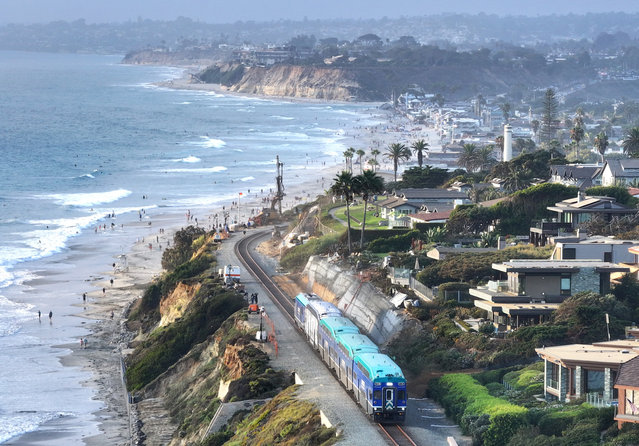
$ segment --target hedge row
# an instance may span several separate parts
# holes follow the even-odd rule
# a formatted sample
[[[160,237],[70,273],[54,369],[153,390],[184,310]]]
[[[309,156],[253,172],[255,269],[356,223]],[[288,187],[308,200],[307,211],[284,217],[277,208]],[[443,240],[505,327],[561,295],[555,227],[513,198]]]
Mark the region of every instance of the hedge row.
[[[433,381],[429,387],[431,396],[443,405],[447,414],[457,421],[466,434],[472,435],[477,443],[487,446],[501,446],[507,444],[512,435],[521,427],[526,424],[527,409],[510,403],[502,399],[490,395],[487,388],[481,385],[469,375],[463,374],[448,374]]]

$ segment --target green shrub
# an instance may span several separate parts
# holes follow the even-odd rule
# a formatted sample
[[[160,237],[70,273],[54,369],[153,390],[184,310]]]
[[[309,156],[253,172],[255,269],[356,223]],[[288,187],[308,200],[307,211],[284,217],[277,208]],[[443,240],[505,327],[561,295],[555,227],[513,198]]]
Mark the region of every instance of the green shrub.
[[[482,430],[481,441],[488,446],[500,446],[506,444],[512,435],[522,426],[526,424],[527,409],[510,403],[504,400],[490,395],[488,389],[477,382],[473,377],[463,374],[448,374],[432,382],[428,389],[432,397],[438,400],[444,407],[447,413],[455,419],[466,433],[474,435],[472,430],[476,420],[473,416],[480,416],[487,415],[490,420],[489,427]]]
[[[286,251],[282,256],[280,263],[285,269],[292,271],[301,271],[305,266],[309,258],[313,255],[327,254],[338,250],[340,234],[330,234],[317,238],[311,238],[306,243],[294,247]]]
[[[549,436],[561,436],[563,431],[569,427],[575,422],[577,415],[577,411],[571,410],[573,411],[556,411],[550,412],[540,418],[538,426],[541,434]]]
[[[387,238],[378,238],[369,242],[367,249],[374,253],[382,253],[394,251],[405,251],[410,249],[412,239],[426,240],[426,237],[420,232],[415,229],[404,234],[394,236]]]
[[[596,423],[590,422],[580,422],[571,427],[564,432],[562,446],[596,446],[600,444],[600,431],[599,431]]]

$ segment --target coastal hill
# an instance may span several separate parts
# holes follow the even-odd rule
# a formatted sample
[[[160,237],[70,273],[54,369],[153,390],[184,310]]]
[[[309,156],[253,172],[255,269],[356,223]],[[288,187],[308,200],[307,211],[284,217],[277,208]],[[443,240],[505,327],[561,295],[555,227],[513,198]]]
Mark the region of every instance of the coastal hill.
[[[489,51],[463,53],[431,47],[421,47],[415,50],[385,54],[383,58],[362,57],[337,59],[333,64],[316,61],[309,63],[284,63],[267,66],[248,66],[237,63],[219,63],[211,66],[196,75],[201,82],[220,84],[232,91],[241,93],[330,100],[387,101],[409,87],[417,87],[425,92],[442,94],[448,99],[466,99],[480,94],[493,95],[504,93],[519,96],[529,93],[531,89],[577,82],[586,82],[594,77],[592,69],[570,62],[559,65],[548,65],[542,56],[531,51],[520,57],[515,64],[510,54],[499,59]]]

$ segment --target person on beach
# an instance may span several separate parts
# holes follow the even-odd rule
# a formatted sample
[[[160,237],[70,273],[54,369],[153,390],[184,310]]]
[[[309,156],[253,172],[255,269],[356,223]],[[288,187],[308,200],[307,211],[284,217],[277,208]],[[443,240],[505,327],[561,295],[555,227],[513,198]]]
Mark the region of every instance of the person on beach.
[[[80,347],[83,348],[84,348],[84,342],[83,338],[80,338]]]
[[[49,313],[49,319],[52,320],[52,316],[53,314],[51,310]]]
[[[103,290],[103,295],[105,295],[106,291],[106,290],[103,286],[102,292]]]
[[[114,282],[113,277],[112,279],[111,277],[110,282],[111,288],[113,286]]]
[[[38,310],[38,318],[40,322],[41,320],[41,312],[42,311]]]
[[[87,348],[88,346],[88,341],[85,337],[84,339],[84,348]]]
[[[83,302],[86,302],[86,292],[84,292],[82,296],[83,298]]]
[[[112,320],[114,317],[114,312],[112,309],[110,317]]]

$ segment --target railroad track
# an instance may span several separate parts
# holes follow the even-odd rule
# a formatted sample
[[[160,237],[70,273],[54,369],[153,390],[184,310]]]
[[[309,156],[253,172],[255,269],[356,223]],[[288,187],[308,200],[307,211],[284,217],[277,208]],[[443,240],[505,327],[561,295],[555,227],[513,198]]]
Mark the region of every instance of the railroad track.
[[[418,446],[405,431],[398,425],[386,425],[378,424],[378,425],[385,436],[390,441],[393,446]]]
[[[235,244],[234,249],[235,253],[240,261],[247,270],[252,272],[254,276],[264,287],[274,303],[280,308],[285,316],[295,327],[294,314],[294,307],[290,297],[283,293],[268,273],[266,273],[253,257],[250,248],[251,244],[269,233],[265,231],[261,231],[245,236]]]
[[[265,230],[245,236],[235,244],[234,250],[239,260],[247,271],[251,271],[254,276],[264,287],[274,303],[281,309],[285,317],[289,319],[290,323],[296,326],[294,318],[294,306],[289,296],[284,293],[252,256],[251,244],[268,234]],[[398,425],[386,425],[378,424],[385,438],[394,446],[418,446],[405,431]],[[349,393],[352,399],[353,394]]]

